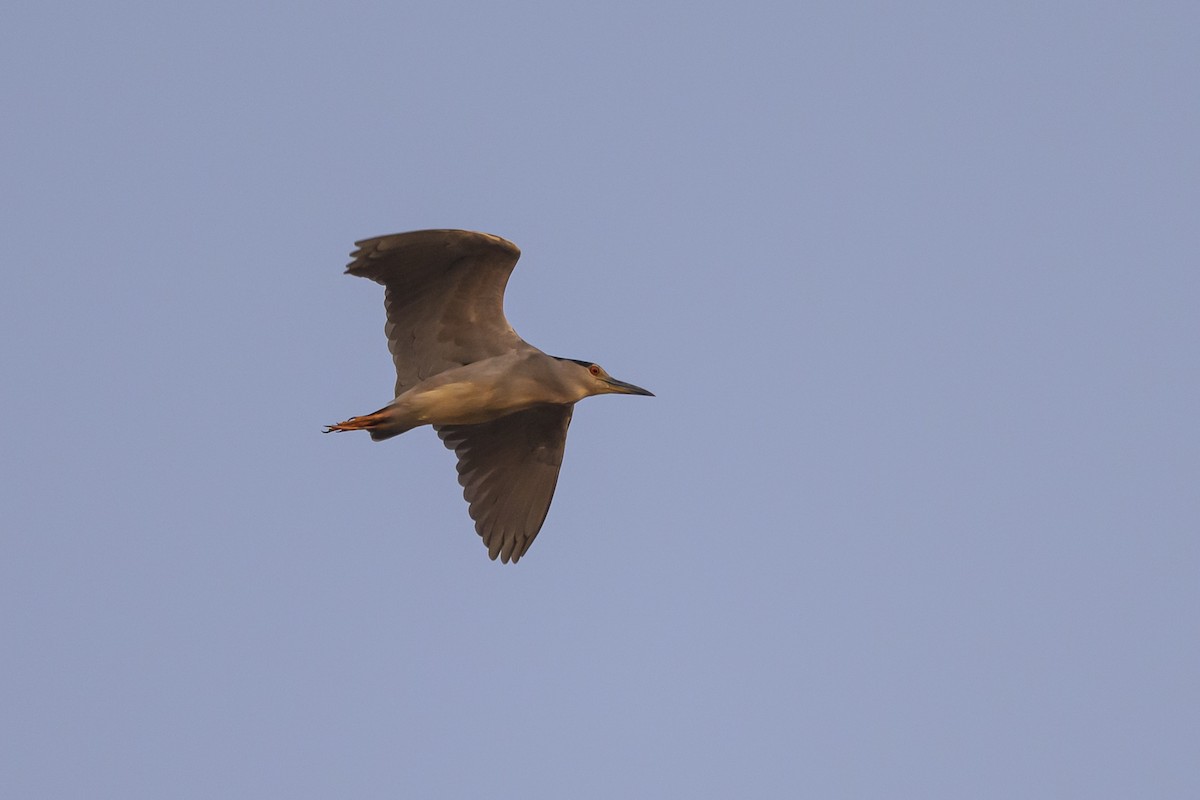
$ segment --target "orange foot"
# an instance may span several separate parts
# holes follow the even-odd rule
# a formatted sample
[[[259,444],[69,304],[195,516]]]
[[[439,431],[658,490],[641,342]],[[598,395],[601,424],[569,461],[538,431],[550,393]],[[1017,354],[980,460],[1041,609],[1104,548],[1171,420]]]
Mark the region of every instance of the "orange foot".
[[[346,421],[326,426],[324,433],[349,431],[358,430],[369,430],[383,424],[387,421],[382,412],[377,412],[369,415],[352,417]]]

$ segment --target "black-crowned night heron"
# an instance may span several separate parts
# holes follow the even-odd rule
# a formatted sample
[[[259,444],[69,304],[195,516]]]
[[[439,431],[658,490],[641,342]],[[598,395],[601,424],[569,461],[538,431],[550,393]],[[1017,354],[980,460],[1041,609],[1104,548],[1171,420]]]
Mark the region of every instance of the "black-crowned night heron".
[[[525,554],[542,526],[554,493],[574,404],[587,396],[610,393],[653,396],[647,390],[615,379],[595,363],[549,356],[519,337],[503,315],[503,293],[521,251],[511,242],[488,234],[458,230],[425,230],[358,241],[346,273],[374,280],[385,287],[386,334],[397,374],[394,401],[379,411],[327,427],[327,431],[367,430],[375,441],[387,439],[422,425],[431,424],[446,446],[457,454],[459,479],[471,515],[492,559],[516,562]]]

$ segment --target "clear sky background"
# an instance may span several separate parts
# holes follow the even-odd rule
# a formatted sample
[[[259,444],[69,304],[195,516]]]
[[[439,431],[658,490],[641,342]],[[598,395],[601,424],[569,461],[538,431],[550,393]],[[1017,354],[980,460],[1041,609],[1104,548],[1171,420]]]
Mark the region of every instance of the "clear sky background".
[[[513,797],[1198,798],[1200,783],[1200,14],[1195,3],[483,3],[263,5],[208,2],[14,4],[0,24],[3,280],[0,296],[0,796],[15,798]],[[594,360],[657,398],[595,397],[577,407],[557,495],[542,534],[518,566],[491,563],[468,518],[450,454],[427,428],[379,445],[362,435],[321,436],[321,426],[386,404],[394,378],[384,339],[381,288],[341,274],[354,239],[427,227],[462,227],[504,235],[525,251],[509,287],[507,314],[521,335],[554,355]]]

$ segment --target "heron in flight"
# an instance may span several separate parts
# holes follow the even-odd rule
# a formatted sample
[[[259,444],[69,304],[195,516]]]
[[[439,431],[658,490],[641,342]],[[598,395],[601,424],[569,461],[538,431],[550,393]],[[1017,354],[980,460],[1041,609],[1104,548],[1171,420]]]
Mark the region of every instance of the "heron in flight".
[[[456,453],[458,475],[471,516],[491,558],[515,563],[526,553],[543,524],[555,490],[574,404],[585,397],[607,393],[653,396],[649,390],[615,379],[596,363],[550,356],[521,339],[504,317],[503,292],[521,251],[511,242],[489,234],[459,230],[423,230],[358,241],[346,273],[367,278],[385,286],[386,334],[396,371],[395,399],[381,410],[328,426],[326,432],[366,430],[376,442],[431,424],[445,445]]]

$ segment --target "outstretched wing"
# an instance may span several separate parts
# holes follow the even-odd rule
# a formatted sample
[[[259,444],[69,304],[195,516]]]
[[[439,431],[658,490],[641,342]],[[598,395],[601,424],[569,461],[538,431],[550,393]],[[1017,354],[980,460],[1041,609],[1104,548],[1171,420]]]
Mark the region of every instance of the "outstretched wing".
[[[368,278],[385,286],[386,334],[397,373],[396,396],[421,381],[444,370],[531,346],[524,342],[507,322],[503,310],[503,293],[521,251],[511,242],[488,234],[458,230],[427,230],[378,237],[357,242],[346,273]]]
[[[457,454],[459,479],[477,531],[482,538],[492,559],[516,562],[525,554],[543,524],[553,497],[561,465],[567,431],[573,412],[573,405],[544,405],[511,414],[483,424],[434,427],[440,438]]]

